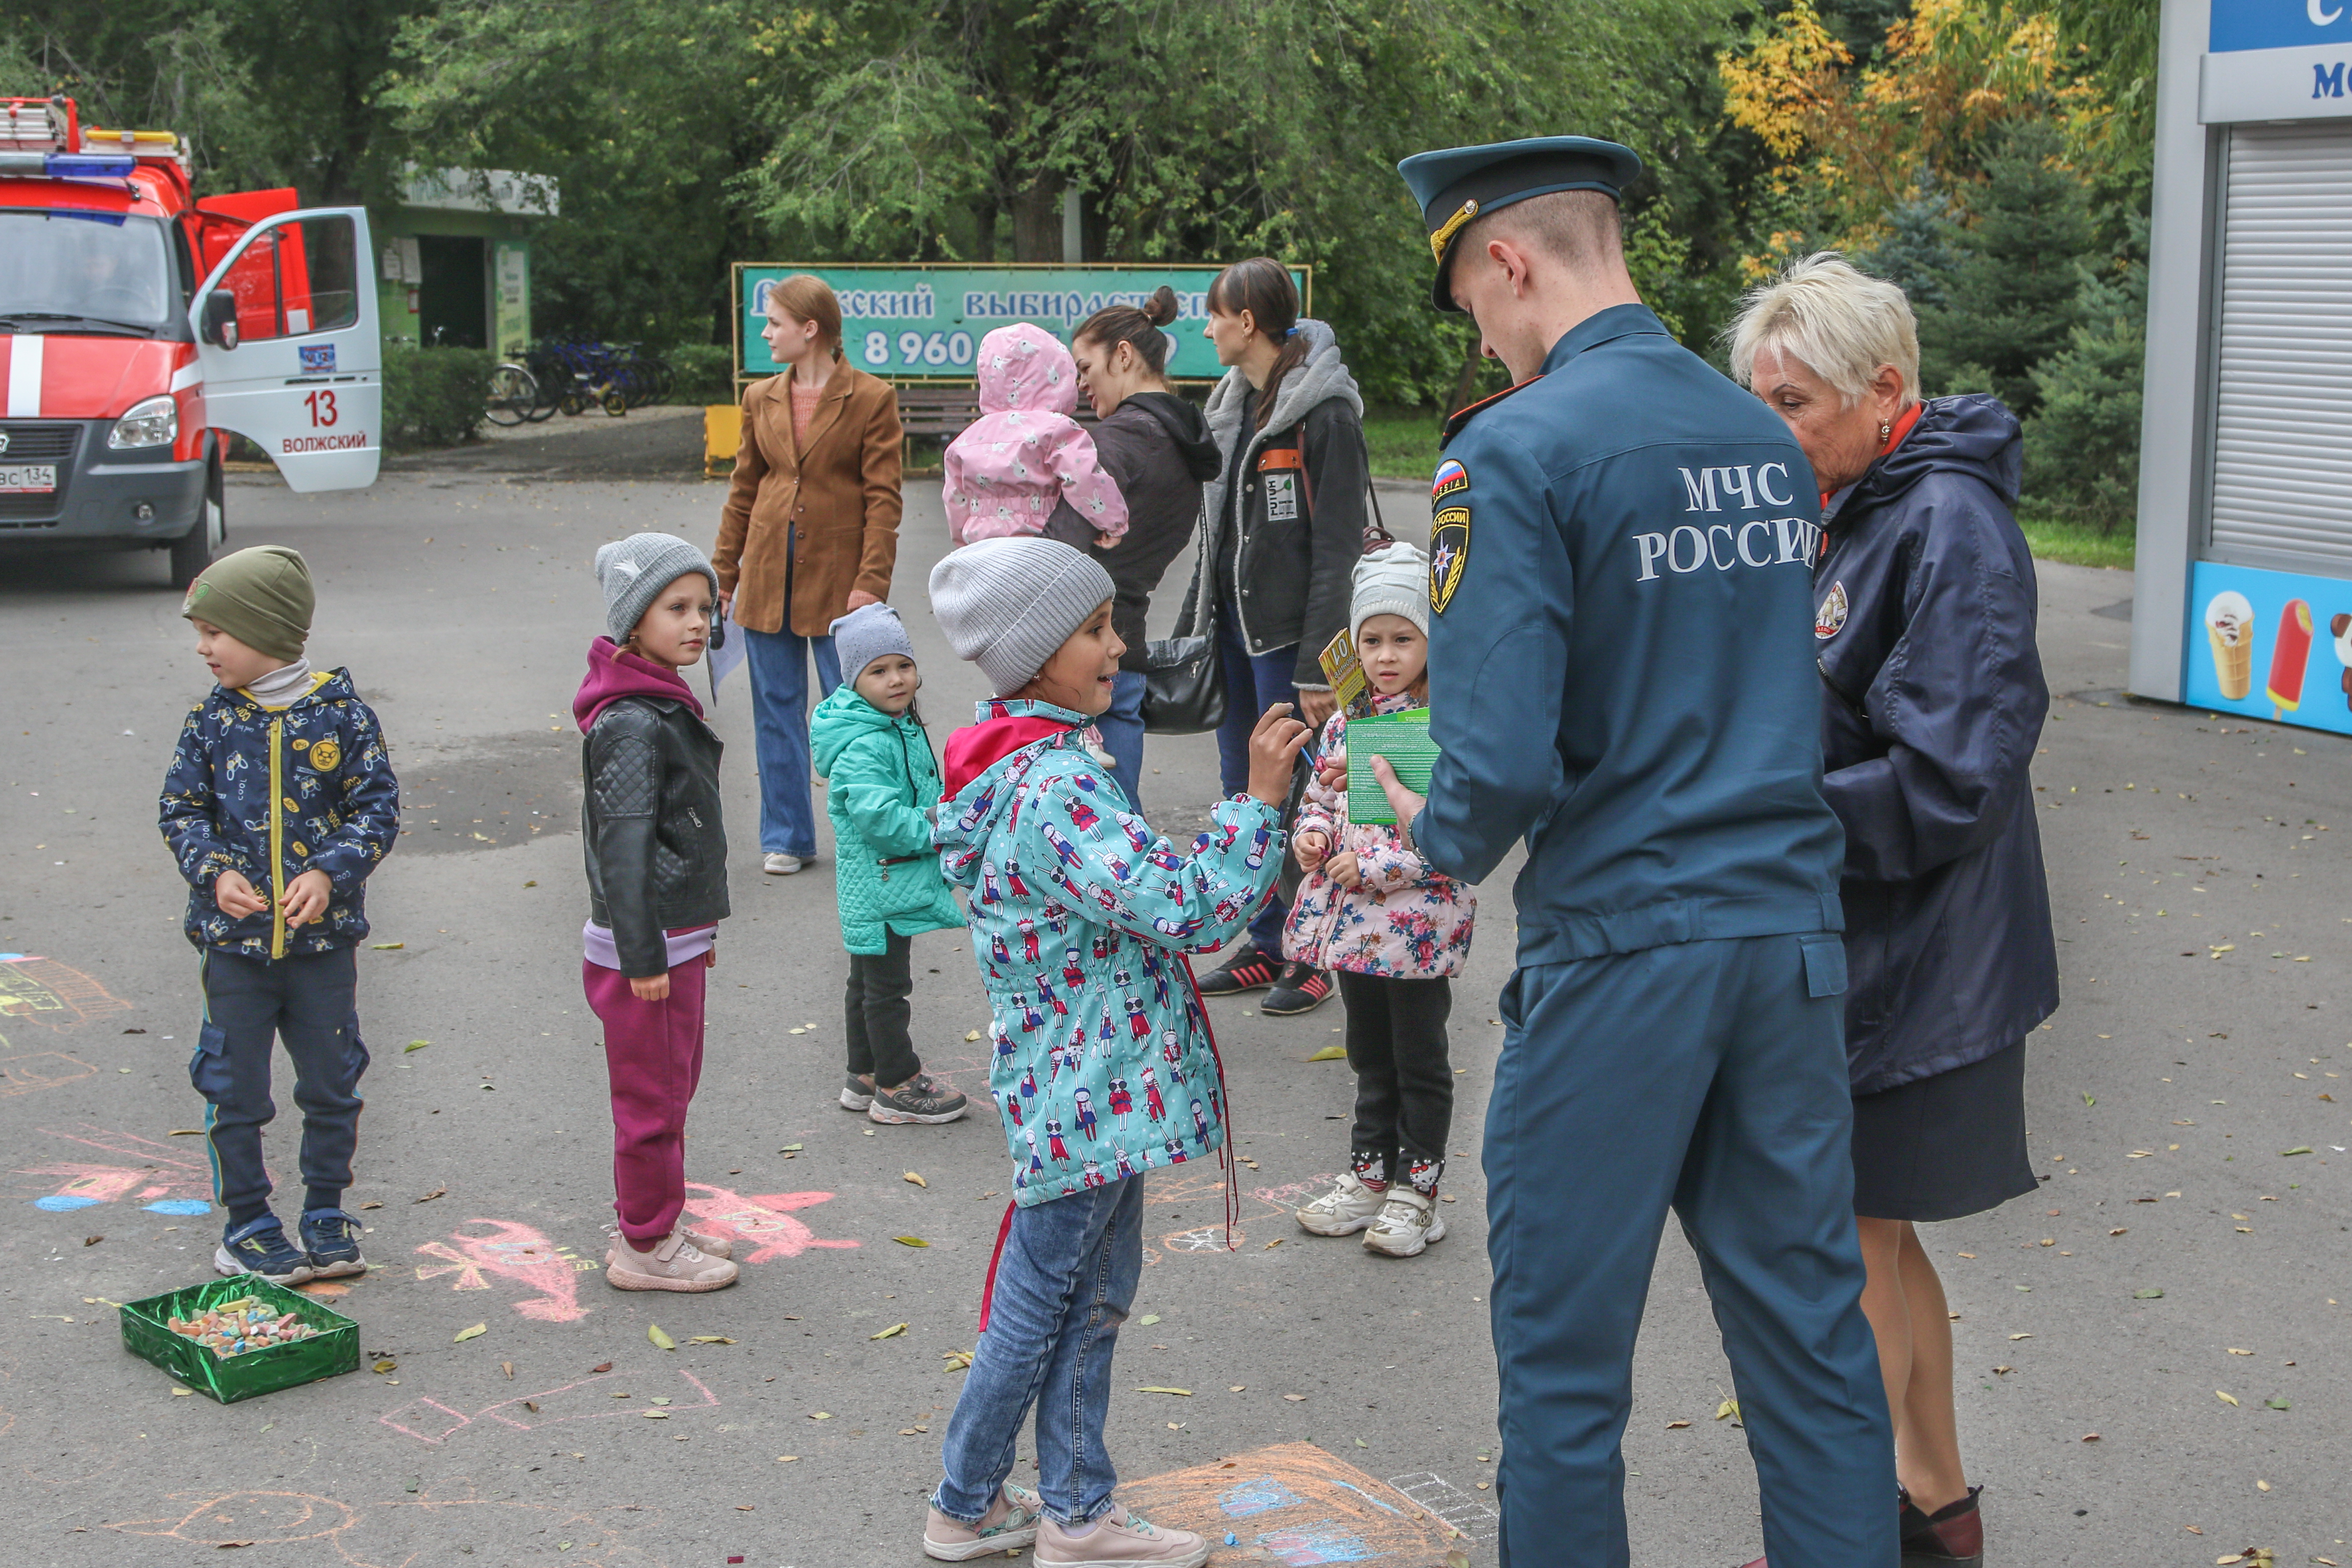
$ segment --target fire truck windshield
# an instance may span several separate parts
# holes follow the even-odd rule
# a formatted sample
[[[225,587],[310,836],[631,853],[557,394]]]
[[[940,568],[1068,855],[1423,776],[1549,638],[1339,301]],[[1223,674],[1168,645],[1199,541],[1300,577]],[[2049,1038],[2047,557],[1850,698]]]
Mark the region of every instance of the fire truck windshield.
[[[43,211],[0,210],[0,322],[16,322],[24,329],[57,331],[126,329],[145,333],[169,323],[173,309],[174,281],[166,235],[160,223],[140,216],[96,218]]]

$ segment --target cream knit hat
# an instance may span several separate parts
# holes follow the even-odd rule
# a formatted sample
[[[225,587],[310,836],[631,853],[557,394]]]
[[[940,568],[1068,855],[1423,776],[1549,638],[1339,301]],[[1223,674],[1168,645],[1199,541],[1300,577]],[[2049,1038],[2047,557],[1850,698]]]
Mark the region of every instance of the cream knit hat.
[[[1395,541],[1360,558],[1353,570],[1349,632],[1352,642],[1367,619],[1379,614],[1397,614],[1412,623],[1427,638],[1429,615],[1429,570],[1426,554],[1410,542]]]

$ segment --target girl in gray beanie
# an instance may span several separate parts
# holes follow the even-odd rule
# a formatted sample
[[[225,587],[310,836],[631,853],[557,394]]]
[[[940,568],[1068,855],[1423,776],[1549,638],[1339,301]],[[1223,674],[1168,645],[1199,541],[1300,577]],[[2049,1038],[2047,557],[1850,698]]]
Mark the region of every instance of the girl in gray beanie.
[[[1214,806],[1208,831],[1183,851],[1149,829],[1087,740],[1108,705],[1123,644],[1111,624],[1113,584],[1099,566],[1072,547],[1037,537],[1008,537],[971,544],[944,559],[929,580],[934,611],[958,653],[982,666],[997,695],[979,705],[978,722],[950,738],[936,840],[946,877],[967,890],[972,946],[992,1016],[990,1085],[1012,1153],[1013,1200],[992,1269],[977,1350],[950,1420],[923,1545],[930,1557],[957,1561],[1034,1543],[1040,1562],[1200,1564],[1209,1550],[1199,1535],[1148,1523],[1116,1501],[1103,1434],[1118,1327],[1131,1307],[1140,1266],[1144,1170],[1220,1156],[1226,1112],[1223,1077],[1185,955],[1216,948],[1241,930],[1272,891],[1284,852],[1279,813],[1306,728],[1276,704],[1252,737],[1248,791]],[[1009,1479],[1016,1437],[1034,1405],[1041,1467],[1034,1491]]]

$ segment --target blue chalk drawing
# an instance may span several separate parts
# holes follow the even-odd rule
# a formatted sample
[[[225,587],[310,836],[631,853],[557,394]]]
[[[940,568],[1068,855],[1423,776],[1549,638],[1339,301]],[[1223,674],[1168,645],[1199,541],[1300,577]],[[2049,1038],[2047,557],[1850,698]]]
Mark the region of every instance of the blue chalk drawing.
[[[1255,1538],[1255,1544],[1268,1551],[1285,1568],[1313,1568],[1318,1564],[1370,1560],[1381,1554],[1359,1539],[1346,1533],[1337,1521],[1325,1521],[1264,1532]]]
[[[26,955],[13,953],[0,953],[0,962],[10,962],[20,961],[26,958]]]
[[[1221,1508],[1230,1517],[1246,1517],[1279,1509],[1299,1506],[1302,1500],[1269,1474],[1239,1483],[1223,1492],[1219,1499]]]
[[[68,1212],[98,1205],[100,1199],[80,1195],[51,1195],[32,1200],[32,1206],[46,1211],[56,1213]]]
[[[202,1216],[211,1212],[211,1204],[204,1199],[164,1199],[144,1206],[146,1211],[173,1216]]]
[[[1373,1505],[1394,1517],[1402,1518],[1405,1517],[1400,1511],[1360,1488],[1333,1477],[1334,1483],[1356,1494]]]

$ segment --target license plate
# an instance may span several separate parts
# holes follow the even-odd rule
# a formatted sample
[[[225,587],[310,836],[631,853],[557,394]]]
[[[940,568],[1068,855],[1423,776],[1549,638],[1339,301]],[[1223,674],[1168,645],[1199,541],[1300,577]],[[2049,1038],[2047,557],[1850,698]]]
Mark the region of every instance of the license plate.
[[[57,487],[57,470],[55,465],[0,465],[0,494],[53,494]]]

